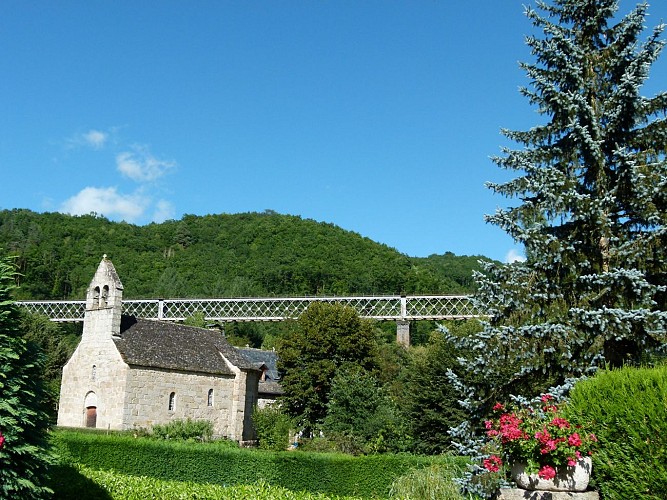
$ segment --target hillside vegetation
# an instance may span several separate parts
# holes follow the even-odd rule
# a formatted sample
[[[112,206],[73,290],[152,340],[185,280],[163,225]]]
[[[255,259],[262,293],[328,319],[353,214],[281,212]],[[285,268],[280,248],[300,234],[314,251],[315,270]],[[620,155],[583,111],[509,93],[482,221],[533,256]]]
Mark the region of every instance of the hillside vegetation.
[[[181,219],[141,226],[111,221],[97,215],[73,216],[57,213],[38,213],[24,209],[0,210],[0,255],[16,256],[21,275],[17,299],[81,299],[103,253],[113,260],[123,282],[126,298],[172,297],[215,297],[425,293],[467,293],[473,290],[472,269],[479,269],[478,257],[460,257],[449,253],[422,258],[412,258],[394,249],[331,224],[273,212],[196,216],[187,214]]]

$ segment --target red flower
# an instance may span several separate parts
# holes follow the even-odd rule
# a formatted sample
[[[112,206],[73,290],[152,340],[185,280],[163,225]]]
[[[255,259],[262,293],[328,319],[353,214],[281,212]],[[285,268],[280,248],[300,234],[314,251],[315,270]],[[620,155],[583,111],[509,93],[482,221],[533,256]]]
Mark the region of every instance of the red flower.
[[[568,437],[568,444],[571,446],[581,446],[582,442],[582,441],[578,433],[574,433]]]
[[[553,400],[553,396],[552,396],[549,394],[545,394],[541,396],[541,401],[545,403],[549,401]]]
[[[5,441],[5,437],[3,436],[1,432],[0,433],[0,449],[2,449],[4,445]]]
[[[559,428],[559,429],[563,429],[570,428],[570,424],[567,420],[562,418],[556,417],[551,421],[551,425],[553,425]]]
[[[556,472],[555,468],[549,465],[544,465],[538,472],[538,476],[543,479],[548,480],[552,479],[556,476]]]
[[[483,464],[485,468],[491,472],[498,472],[502,464],[502,459],[496,455],[492,455],[488,458],[483,460]]]
[[[493,406],[493,410],[496,411],[500,411],[504,410],[504,406],[500,403],[498,402]]]

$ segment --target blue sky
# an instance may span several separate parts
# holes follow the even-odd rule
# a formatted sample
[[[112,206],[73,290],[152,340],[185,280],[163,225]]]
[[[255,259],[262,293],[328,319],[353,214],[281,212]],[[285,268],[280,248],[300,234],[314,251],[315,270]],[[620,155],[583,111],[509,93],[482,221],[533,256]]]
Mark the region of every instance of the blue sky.
[[[362,0],[167,1],[153,2],[88,0],[47,2],[4,0],[0,4],[0,208],[22,208],[78,214],[96,212],[110,218],[140,224],[195,215],[271,210],[335,224],[416,257],[450,252],[502,259],[522,252],[502,230],[484,223],[483,216],[508,202],[485,188],[484,183],[508,178],[489,159],[505,143],[499,128],[525,129],[537,124],[540,118],[516,89],[527,82],[517,63],[530,57],[523,38],[532,28],[523,13],[524,0],[479,0],[474,2],[435,0]],[[665,53],[653,68],[645,95],[667,89],[667,57]],[[653,27],[667,17],[667,1],[653,0],[647,25]],[[621,0],[622,13],[636,4]]]

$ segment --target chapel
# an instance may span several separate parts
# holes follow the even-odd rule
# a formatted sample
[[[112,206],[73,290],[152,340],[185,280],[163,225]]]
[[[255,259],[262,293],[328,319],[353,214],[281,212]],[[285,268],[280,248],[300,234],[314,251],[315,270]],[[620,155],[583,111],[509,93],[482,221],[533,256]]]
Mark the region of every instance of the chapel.
[[[143,319],[121,314],[123,286],[112,263],[105,255],[99,265],[87,291],[83,331],[81,341],[63,369],[57,424],[61,426],[124,430],[151,427],[156,424],[165,424],[175,419],[210,420],[213,424],[214,435],[241,442],[255,440],[251,416],[258,399],[258,383],[263,374],[261,367],[228,342],[220,331],[193,327],[171,322]]]

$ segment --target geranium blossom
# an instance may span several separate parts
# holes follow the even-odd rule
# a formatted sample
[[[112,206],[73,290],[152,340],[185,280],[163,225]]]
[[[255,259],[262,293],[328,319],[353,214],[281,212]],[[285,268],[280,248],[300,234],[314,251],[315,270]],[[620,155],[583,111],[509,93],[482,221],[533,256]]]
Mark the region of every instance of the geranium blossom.
[[[5,437],[3,436],[1,432],[0,433],[0,448],[1,450],[4,446],[5,441]]]
[[[549,465],[545,465],[539,470],[538,474],[540,478],[547,480],[553,479],[556,475],[556,471],[555,468]]]
[[[580,425],[574,426],[562,414],[563,404],[554,404],[553,397],[545,394],[535,406],[522,406],[514,411],[497,402],[494,407],[498,416],[494,419],[484,421],[484,428],[490,441],[488,450],[491,456],[498,459],[484,459],[484,466],[488,471],[497,472],[503,461],[513,464],[521,463],[526,465],[526,473],[531,474],[539,473],[543,479],[554,478],[559,468],[572,467],[584,456],[591,454],[597,440],[593,434],[587,434]]]
[[[498,472],[502,466],[502,459],[496,455],[493,455],[488,458],[483,460],[483,464],[485,468],[491,472]]]

